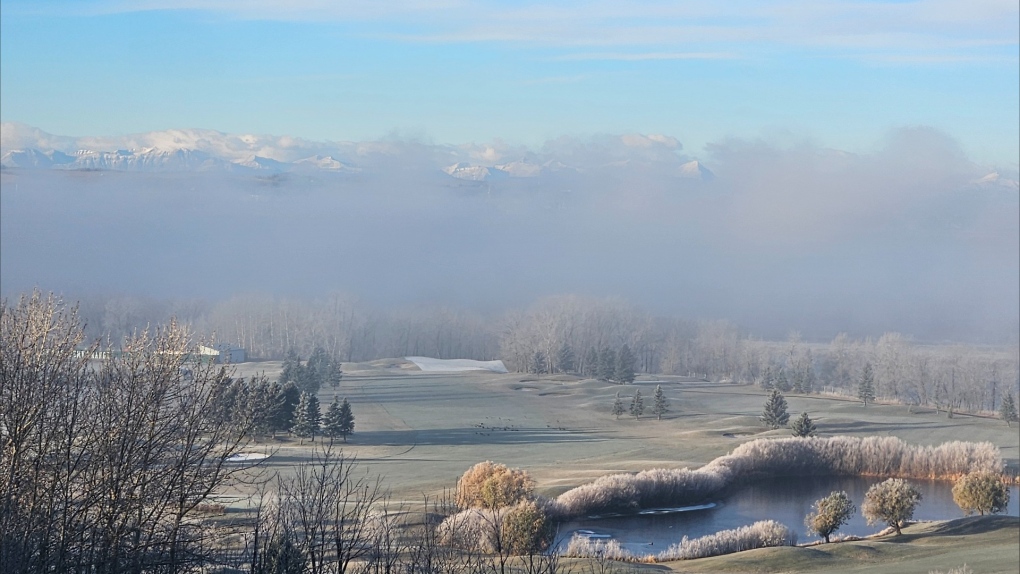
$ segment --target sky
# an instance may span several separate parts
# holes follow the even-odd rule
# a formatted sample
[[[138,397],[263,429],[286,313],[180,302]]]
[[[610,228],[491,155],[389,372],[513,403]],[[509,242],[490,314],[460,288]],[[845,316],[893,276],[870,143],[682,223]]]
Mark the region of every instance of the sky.
[[[1,0],[0,5],[0,121],[25,123],[55,134],[81,136],[119,135],[176,128],[208,128],[225,132],[288,135],[318,140],[355,141],[400,137],[446,144],[501,141],[535,147],[563,135],[661,133],[676,137],[689,155],[700,156],[713,144],[733,137],[804,141],[857,153],[873,151],[894,128],[925,126],[950,134],[974,162],[1016,168],[1020,149],[1020,9],[1016,0],[820,1],[559,2],[553,6],[523,1],[486,2],[432,1],[97,0],[55,1]]]

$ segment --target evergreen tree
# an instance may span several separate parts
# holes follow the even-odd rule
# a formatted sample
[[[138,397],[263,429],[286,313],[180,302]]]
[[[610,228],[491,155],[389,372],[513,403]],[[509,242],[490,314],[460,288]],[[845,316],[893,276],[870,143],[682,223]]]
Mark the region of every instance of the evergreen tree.
[[[323,418],[322,429],[323,435],[331,439],[331,445],[333,439],[338,438],[342,436],[341,421],[341,409],[338,397],[335,394],[333,400],[328,408]]]
[[[342,363],[334,359],[330,364],[327,379],[327,381],[334,390],[338,389],[343,376]]]
[[[323,348],[316,346],[306,363],[306,368],[308,372],[308,378],[316,386],[315,391],[308,391],[314,394],[321,386],[328,381],[332,362],[329,356]]]
[[[607,347],[603,347],[598,353],[597,379],[605,381],[609,381],[613,379],[615,368],[615,353]]]
[[[345,442],[347,442],[347,437],[349,434],[353,434],[355,426],[355,417],[350,404],[346,398],[344,398],[340,405],[339,426],[339,431]]]
[[[785,393],[790,391],[791,385],[786,373],[786,369],[780,368],[776,377],[775,384],[775,388]]]
[[[539,350],[533,353],[530,372],[537,374],[543,374],[547,372],[547,367],[546,354]]]
[[[301,377],[303,368],[300,357],[292,347],[287,353],[282,364],[282,368],[279,380],[281,386],[291,383],[297,384]]]
[[[632,399],[630,407],[630,414],[637,419],[644,411],[643,399],[639,389],[637,389]]]
[[[652,413],[657,416],[657,420],[661,420],[662,415],[669,411],[669,402],[665,396],[663,391],[661,385],[657,385],[653,397],[653,406]]]
[[[617,392],[612,408],[612,413],[618,421],[620,415],[624,414],[625,410],[623,405],[621,396],[619,391]]]
[[[858,386],[858,398],[861,399],[866,407],[869,403],[875,401],[874,373],[870,363],[866,363],[861,375]]]
[[[806,412],[804,412],[790,425],[794,435],[800,437],[807,437],[814,436],[817,428]]]
[[[279,383],[276,385],[277,393],[277,398],[271,420],[272,431],[274,434],[279,431],[290,432],[294,425],[297,407],[299,402],[301,393],[293,383],[288,382],[281,387]]]
[[[760,419],[763,424],[773,430],[786,426],[790,418],[787,409],[787,403],[782,393],[777,389],[773,389],[766,402]]]
[[[1018,412],[1016,402],[1012,393],[1008,392],[1004,395],[1000,409],[1000,415],[1003,420],[1007,422],[1007,426],[1010,427],[1012,422],[1018,422]]]
[[[635,378],[636,357],[630,349],[628,345],[623,345],[616,355],[616,359],[614,367],[614,378],[618,383],[629,384],[633,382]]]
[[[763,390],[770,391],[774,389],[774,374],[770,366],[765,368],[764,372],[762,374],[759,384]]]
[[[565,340],[560,347],[557,356],[557,370],[564,373],[571,372],[574,370],[575,357],[572,349],[568,343]]]
[[[599,358],[597,350],[593,347],[591,347],[586,354],[584,360],[584,364],[583,375],[587,377],[596,377],[598,372]]]
[[[318,407],[318,400],[313,396],[305,392],[302,392],[296,409],[294,422],[292,430],[295,435],[301,438],[312,437],[314,441],[314,436],[318,429],[319,418]]]
[[[254,567],[253,571],[258,574],[302,574],[305,570],[307,560],[301,548],[292,542],[291,537],[285,533],[281,536],[277,536],[266,546]]]

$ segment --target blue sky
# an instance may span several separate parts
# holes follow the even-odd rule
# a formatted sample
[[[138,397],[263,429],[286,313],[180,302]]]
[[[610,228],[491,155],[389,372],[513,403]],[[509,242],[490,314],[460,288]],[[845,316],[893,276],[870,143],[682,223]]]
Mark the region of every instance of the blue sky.
[[[495,138],[535,146],[556,136],[631,132],[671,134],[693,155],[702,154],[705,144],[733,137],[804,141],[854,151],[871,151],[893,127],[932,126],[956,138],[973,161],[1016,167],[1020,153],[1020,13],[1016,0],[886,2],[752,1],[639,2],[563,2],[551,7],[529,2],[399,2],[168,0],[50,2],[2,0],[0,10],[0,117],[64,135],[109,135],[198,126],[233,133],[263,133],[333,140],[364,140],[397,135],[444,143],[486,142]]]

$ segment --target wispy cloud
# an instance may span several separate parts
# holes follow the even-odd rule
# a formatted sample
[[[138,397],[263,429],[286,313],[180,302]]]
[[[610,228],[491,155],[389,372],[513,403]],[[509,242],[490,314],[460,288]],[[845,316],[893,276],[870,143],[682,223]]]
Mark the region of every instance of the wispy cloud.
[[[733,59],[740,58],[738,54],[727,52],[664,52],[624,53],[618,52],[616,53],[586,53],[568,54],[552,58],[553,60],[566,61],[592,60],[599,61],[644,61],[667,60],[710,60]]]
[[[605,55],[580,55],[567,59],[608,59],[627,61],[666,59],[721,59],[736,53],[761,53],[762,46],[817,51],[820,55],[874,57],[876,52],[889,60],[907,63],[931,62],[931,51],[951,52],[933,61],[946,62],[980,60],[990,52],[1020,45],[1020,5],[1014,0],[953,0],[883,1],[753,0],[668,2],[656,0],[637,3],[578,0],[550,5],[526,2],[439,0],[394,0],[390,2],[319,0],[100,0],[39,4],[22,0],[8,0],[4,8],[58,14],[101,14],[172,10],[205,12],[231,18],[322,23],[358,23],[358,33],[410,43],[485,43],[553,47],[610,46],[637,48],[634,54],[627,51]]]

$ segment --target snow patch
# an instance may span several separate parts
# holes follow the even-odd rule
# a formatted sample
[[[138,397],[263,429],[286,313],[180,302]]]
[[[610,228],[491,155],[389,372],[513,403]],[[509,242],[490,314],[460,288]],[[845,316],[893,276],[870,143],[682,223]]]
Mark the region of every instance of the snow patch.
[[[237,453],[227,458],[225,462],[243,462],[263,460],[269,457],[269,454],[259,453]]]
[[[426,357],[412,356],[405,357],[405,359],[412,362],[425,372],[458,372],[483,370],[499,373],[507,373],[508,371],[501,360],[487,361],[483,361],[464,359],[439,359]]]

